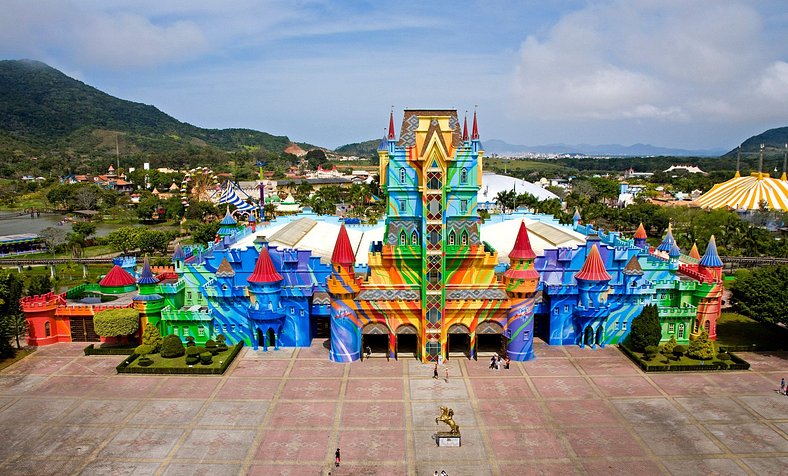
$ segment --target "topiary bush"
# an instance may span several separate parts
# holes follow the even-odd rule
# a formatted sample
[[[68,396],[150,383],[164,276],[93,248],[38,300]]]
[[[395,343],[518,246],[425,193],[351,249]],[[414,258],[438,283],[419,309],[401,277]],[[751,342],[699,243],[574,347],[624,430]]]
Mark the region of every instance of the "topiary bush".
[[[725,353],[720,353],[717,355],[717,359],[723,361],[728,361],[732,360],[731,356],[729,354]]]
[[[690,357],[701,360],[708,360],[713,358],[715,354],[714,349],[713,342],[710,341],[708,334],[704,329],[698,337],[690,342],[687,354]]]
[[[187,347],[192,347],[196,345],[195,342],[195,338],[192,336],[187,336],[186,338],[187,344],[186,342]]]
[[[219,333],[216,337],[217,347],[221,353],[229,349],[226,343],[226,339],[224,335]]]
[[[632,322],[631,330],[628,337],[629,344],[632,349],[639,352],[643,352],[647,346],[658,346],[661,339],[661,327],[659,322],[657,306],[653,305],[649,305],[644,307],[641,313]]]
[[[208,365],[212,363],[212,359],[213,355],[209,352],[205,351],[207,352],[204,352],[199,355],[200,359],[202,365]]]
[[[153,353],[153,348],[150,346],[145,344],[141,344],[135,348],[134,353],[139,355],[143,357],[151,353]]]
[[[100,336],[107,337],[112,337],[125,336],[133,334],[139,329],[139,313],[136,309],[130,308],[123,308],[121,309],[109,309],[100,311],[94,315],[93,320],[95,333]]]
[[[162,358],[175,358],[183,356],[185,353],[185,349],[180,339],[177,335],[172,334],[165,337],[162,344],[161,353]]]
[[[137,360],[138,365],[140,366],[145,367],[149,366],[153,364],[153,360],[149,358],[146,356],[147,357],[142,357]]]
[[[212,355],[216,355],[219,351],[217,344],[214,340],[210,339],[206,341],[205,346],[206,350],[212,354]]]
[[[675,347],[676,347],[677,343],[675,336],[672,335],[670,339],[662,346],[662,353],[666,355],[668,355],[672,354]]]
[[[156,353],[160,351],[163,340],[159,331],[158,328],[149,323],[144,326],[142,338],[142,343],[149,346],[153,349],[150,353]]]
[[[687,350],[687,347],[683,345],[676,345],[674,348],[673,352],[674,356],[678,357],[679,358],[684,355],[684,354]]]
[[[658,346],[652,345],[648,345],[644,350],[644,356],[647,360],[651,360],[655,357],[659,350]]]

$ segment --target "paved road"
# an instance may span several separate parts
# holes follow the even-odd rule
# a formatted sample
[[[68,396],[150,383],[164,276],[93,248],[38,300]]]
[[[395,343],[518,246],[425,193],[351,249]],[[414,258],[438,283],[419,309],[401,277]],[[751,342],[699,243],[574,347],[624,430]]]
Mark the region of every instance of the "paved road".
[[[330,364],[321,342],[310,348],[265,353],[246,350],[224,377],[115,375],[116,357],[81,356],[82,344],[60,344],[43,348],[0,374],[0,474],[129,474],[198,474],[319,475],[332,469],[334,475],[430,475],[443,468],[451,475],[604,474],[648,475],[755,474],[785,474],[788,467],[788,398],[774,392],[782,375],[788,377],[788,353],[742,354],[754,365],[751,371],[720,374],[643,374],[614,348],[599,350],[537,346],[538,360],[497,372],[488,369],[486,361],[451,360],[449,381],[433,380],[431,368],[412,360],[388,361],[379,358],[352,364]],[[437,448],[432,440],[440,404],[452,407],[463,436],[462,448]],[[330,467],[336,447],[342,449],[343,463],[337,471]]]

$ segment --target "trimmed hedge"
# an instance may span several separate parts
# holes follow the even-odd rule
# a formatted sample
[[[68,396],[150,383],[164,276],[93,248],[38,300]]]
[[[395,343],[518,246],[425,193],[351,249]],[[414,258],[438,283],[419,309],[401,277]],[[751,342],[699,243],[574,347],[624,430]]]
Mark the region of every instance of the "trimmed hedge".
[[[684,371],[704,371],[727,370],[749,370],[750,364],[743,359],[732,353],[728,352],[732,363],[710,363],[707,365],[678,365],[674,364],[660,365],[650,364],[643,360],[625,345],[619,343],[619,349],[641,368],[645,372],[661,372]]]
[[[233,361],[244,346],[243,342],[240,342],[233,346],[230,353],[219,368],[210,368],[202,366],[188,367],[165,368],[147,367],[132,367],[128,366],[140,356],[136,354],[132,354],[129,358],[123,360],[116,368],[116,373],[154,374],[183,374],[206,375],[219,375],[223,374]]]
[[[94,328],[97,335],[105,337],[113,337],[130,335],[135,333],[139,328],[139,313],[136,309],[130,308],[123,308],[119,309],[106,309],[95,314],[93,318]]]
[[[95,347],[95,344],[91,344],[83,349],[84,355],[88,356],[91,355],[130,355],[134,354],[135,346],[111,347],[104,348],[100,347]]]
[[[173,334],[171,334],[164,338],[164,340],[160,352],[161,357],[166,358],[175,358],[183,356],[185,353],[185,349],[179,337]]]

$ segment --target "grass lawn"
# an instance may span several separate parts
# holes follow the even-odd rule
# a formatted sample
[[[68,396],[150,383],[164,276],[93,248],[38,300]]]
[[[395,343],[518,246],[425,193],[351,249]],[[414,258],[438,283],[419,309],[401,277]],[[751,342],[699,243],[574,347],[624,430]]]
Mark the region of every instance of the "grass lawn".
[[[26,349],[20,349],[22,350],[17,350],[16,355],[12,358],[0,360],[0,371],[20,360],[31,354],[32,352]]]
[[[504,169],[507,171],[524,171],[543,174],[552,174],[570,171],[571,169],[547,160],[527,160],[521,159],[511,160],[507,159],[485,158],[484,165],[486,170],[496,170],[503,174]]]
[[[213,368],[217,369],[221,368],[224,362],[231,356],[234,346],[228,346],[228,351],[220,352],[212,357],[212,363],[208,365],[198,364],[191,366],[187,365],[185,361],[185,356],[174,358],[164,358],[159,354],[151,354],[147,356],[154,362],[151,366],[143,367],[138,364],[139,358],[134,360],[129,366],[129,368],[157,368],[164,369],[197,367],[206,368]]]
[[[783,329],[778,327],[764,324],[739,314],[733,313],[722,313],[717,322],[717,344],[724,346],[751,346],[754,344],[756,348],[775,349],[782,347],[788,346],[788,330]]]

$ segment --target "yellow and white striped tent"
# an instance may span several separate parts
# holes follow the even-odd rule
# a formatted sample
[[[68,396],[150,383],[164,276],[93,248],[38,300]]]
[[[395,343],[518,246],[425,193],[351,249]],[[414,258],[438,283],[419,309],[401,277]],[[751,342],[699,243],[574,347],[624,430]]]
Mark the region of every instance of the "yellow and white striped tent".
[[[771,178],[768,173],[755,172],[748,176],[740,176],[738,172],[734,178],[722,183],[714,185],[709,191],[697,199],[698,205],[703,208],[715,209],[722,208],[728,208],[736,210],[755,210],[759,209],[761,201],[766,201],[770,210],[777,210],[788,211],[788,183],[784,173],[781,179]]]

